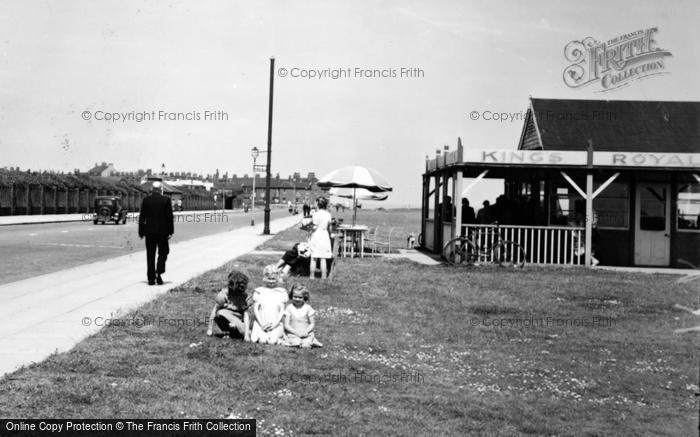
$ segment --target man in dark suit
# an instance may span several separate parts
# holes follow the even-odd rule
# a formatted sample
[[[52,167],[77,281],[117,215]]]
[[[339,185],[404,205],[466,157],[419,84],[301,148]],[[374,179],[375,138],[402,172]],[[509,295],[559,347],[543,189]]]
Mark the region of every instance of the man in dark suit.
[[[152,185],[152,193],[143,199],[140,210],[138,234],[140,238],[146,237],[147,265],[147,277],[149,285],[163,285],[163,280],[161,276],[165,271],[165,265],[169,251],[168,241],[174,232],[172,204],[170,198],[162,195],[162,183],[156,180]],[[156,249],[159,253],[156,265]]]
[[[485,200],[483,203],[483,208],[479,210],[477,214],[476,219],[479,224],[491,224],[493,221],[493,215],[492,208],[489,201]]]
[[[468,198],[462,198],[462,224],[472,224],[476,223],[476,218],[474,209],[470,205]]]

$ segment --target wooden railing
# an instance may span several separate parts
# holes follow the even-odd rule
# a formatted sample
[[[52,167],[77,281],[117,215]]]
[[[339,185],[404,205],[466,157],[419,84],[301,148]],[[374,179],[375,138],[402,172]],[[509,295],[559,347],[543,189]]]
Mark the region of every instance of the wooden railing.
[[[499,231],[503,240],[518,243],[524,250],[527,263],[536,264],[582,265],[584,261],[582,254],[578,249],[584,244],[584,227],[535,226],[499,225]],[[482,225],[470,224],[462,226],[464,233],[481,248],[489,247],[497,242],[496,225]]]

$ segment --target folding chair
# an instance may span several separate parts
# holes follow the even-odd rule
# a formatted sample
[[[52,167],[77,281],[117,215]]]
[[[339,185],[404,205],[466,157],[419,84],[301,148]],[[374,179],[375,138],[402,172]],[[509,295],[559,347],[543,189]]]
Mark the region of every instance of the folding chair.
[[[365,240],[369,246],[373,257],[378,251],[381,253],[380,249],[386,247],[388,252],[390,249],[390,242],[382,240],[379,235],[379,231],[380,227],[378,225],[374,230],[373,234],[371,228]],[[393,228],[390,229],[393,230]]]

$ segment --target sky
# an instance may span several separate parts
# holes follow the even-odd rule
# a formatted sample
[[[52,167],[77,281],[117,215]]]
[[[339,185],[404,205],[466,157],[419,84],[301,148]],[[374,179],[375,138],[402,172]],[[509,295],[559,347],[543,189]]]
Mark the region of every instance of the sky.
[[[386,206],[420,206],[421,181],[426,155],[434,156],[435,148],[455,147],[459,136],[466,148],[516,149],[523,120],[504,122],[483,119],[484,111],[516,113],[526,111],[529,97],[634,100],[700,100],[697,73],[700,69],[700,2],[694,1],[463,1],[140,1],[4,1],[0,2],[0,165],[36,170],[86,171],[96,163],[111,162],[120,172],[148,168],[212,174],[217,170],[239,175],[252,173],[251,147],[266,149],[270,58],[275,57],[274,106],[272,136],[272,172],[285,176],[294,172],[324,174],[344,165],[358,164],[377,169],[395,187]],[[665,59],[667,73],[639,80],[623,88],[601,93],[599,87],[568,88],[561,76],[569,64],[563,54],[567,43],[590,36],[600,41],[657,26],[656,43],[673,54]],[[327,69],[353,72],[337,79],[300,77],[304,73]],[[357,77],[356,71],[377,69],[392,77]],[[104,120],[112,113],[127,114],[128,120]],[[138,114],[155,114],[155,120],[134,121]],[[167,120],[173,112],[196,119]],[[206,111],[226,113],[205,121]],[[418,74],[401,78],[401,67]],[[473,110],[483,115],[477,121],[469,117]]]

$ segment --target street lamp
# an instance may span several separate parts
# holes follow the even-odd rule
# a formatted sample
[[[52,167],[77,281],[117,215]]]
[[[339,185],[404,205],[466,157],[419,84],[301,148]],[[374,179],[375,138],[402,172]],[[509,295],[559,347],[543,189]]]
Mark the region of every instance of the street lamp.
[[[269,94],[268,117],[267,149],[266,182],[266,192],[265,205],[264,224],[263,235],[270,235],[270,188],[271,170],[272,130],[273,104],[274,78],[275,71],[274,66],[275,60],[273,56],[270,60],[270,75]]]
[[[254,219],[254,209],[255,197],[256,167],[256,160],[259,155],[259,151],[257,147],[253,147],[251,150],[251,156],[253,160],[253,180],[252,184],[251,205],[251,226],[255,226]]]

